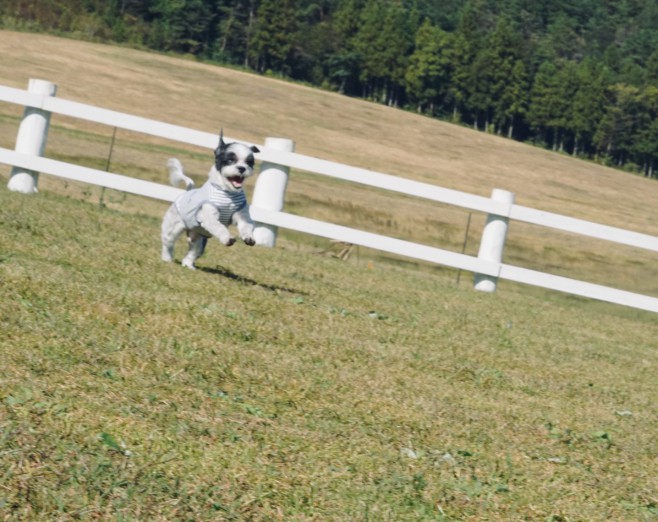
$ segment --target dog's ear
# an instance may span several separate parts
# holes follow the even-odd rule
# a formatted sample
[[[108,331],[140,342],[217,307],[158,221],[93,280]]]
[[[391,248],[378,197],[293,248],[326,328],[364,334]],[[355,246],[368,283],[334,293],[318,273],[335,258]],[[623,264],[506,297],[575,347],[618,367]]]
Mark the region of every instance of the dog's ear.
[[[253,153],[259,153],[260,151],[260,149],[254,145],[253,144],[250,148]]]
[[[227,148],[227,144],[225,142],[223,138],[223,127],[220,131],[219,139],[219,143],[217,148],[216,150],[216,154],[223,150]]]
[[[226,143],[224,142],[223,135],[223,127],[220,131],[218,147],[214,151],[215,159],[215,163],[217,170],[221,170],[221,164],[223,159],[224,153],[227,147]]]

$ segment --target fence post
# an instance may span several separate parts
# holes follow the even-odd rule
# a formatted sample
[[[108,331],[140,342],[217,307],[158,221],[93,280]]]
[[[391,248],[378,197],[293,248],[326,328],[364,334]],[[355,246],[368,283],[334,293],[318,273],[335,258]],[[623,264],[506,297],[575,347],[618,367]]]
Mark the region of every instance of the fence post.
[[[16,142],[15,151],[23,154],[35,156],[43,156],[46,144],[51,113],[35,107],[26,107],[19,129]],[[8,184],[9,190],[28,194],[37,192],[38,172],[27,170],[13,166]],[[28,92],[39,95],[48,96],[56,96],[57,85],[44,80],[29,79]]]
[[[263,161],[255,186],[251,204],[256,207],[280,212],[283,208],[289,173],[289,167]],[[276,242],[278,227],[261,223],[256,223],[254,235],[257,245],[269,247],[274,247]],[[287,152],[294,152],[295,144],[291,139],[268,137],[265,141],[265,147]]]
[[[483,233],[478,255],[478,259],[498,263],[502,262],[504,246],[508,229],[508,217],[489,213]],[[494,292],[496,288],[498,277],[479,274],[475,274],[474,283],[474,288],[479,291],[490,292]],[[494,189],[492,193],[491,200],[512,205],[515,197],[512,192],[499,189]]]

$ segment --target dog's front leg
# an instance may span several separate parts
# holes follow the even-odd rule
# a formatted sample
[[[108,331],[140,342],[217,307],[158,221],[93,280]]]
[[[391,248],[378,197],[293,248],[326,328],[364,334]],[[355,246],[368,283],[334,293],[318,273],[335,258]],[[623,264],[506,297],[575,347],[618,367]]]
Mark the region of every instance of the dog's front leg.
[[[247,245],[251,246],[255,245],[255,240],[253,236],[254,224],[250,216],[248,206],[246,206],[233,215],[233,222],[237,227],[240,237]]]
[[[202,227],[209,233],[216,238],[223,244],[227,246],[230,246],[235,243],[235,238],[230,233],[227,227],[220,222],[220,216],[219,211],[213,204],[205,203],[198,212],[196,217]]]

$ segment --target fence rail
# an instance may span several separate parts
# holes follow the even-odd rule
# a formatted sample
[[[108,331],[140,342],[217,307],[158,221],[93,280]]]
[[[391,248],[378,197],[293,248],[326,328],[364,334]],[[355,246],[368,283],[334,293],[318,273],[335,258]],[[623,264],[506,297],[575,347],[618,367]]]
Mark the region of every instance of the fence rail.
[[[479,196],[320,159],[271,147],[258,145],[261,151],[258,157],[265,165],[292,168],[464,208],[485,213],[494,218],[520,221],[652,251],[658,252],[658,237],[525,207],[513,203]],[[647,296],[504,264],[502,258],[494,261],[483,256],[475,257],[293,215],[256,205],[252,203],[252,213],[255,221],[275,227],[280,227],[347,242],[472,272],[496,279],[500,278],[658,313],[658,298]],[[49,114],[55,113],[210,149],[216,146],[217,134],[200,131],[32,92],[0,85],[0,101],[17,104]],[[173,187],[58,161],[31,154],[0,148],[0,162],[30,171],[39,172],[172,202],[182,191]]]

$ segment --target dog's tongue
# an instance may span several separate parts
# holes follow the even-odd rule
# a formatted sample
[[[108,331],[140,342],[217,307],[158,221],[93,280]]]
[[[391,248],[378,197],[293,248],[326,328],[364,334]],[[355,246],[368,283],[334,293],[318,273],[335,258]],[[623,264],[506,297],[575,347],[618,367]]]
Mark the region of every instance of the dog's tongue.
[[[243,178],[239,176],[236,176],[228,178],[229,182],[236,188],[238,188],[242,187],[243,183]]]

